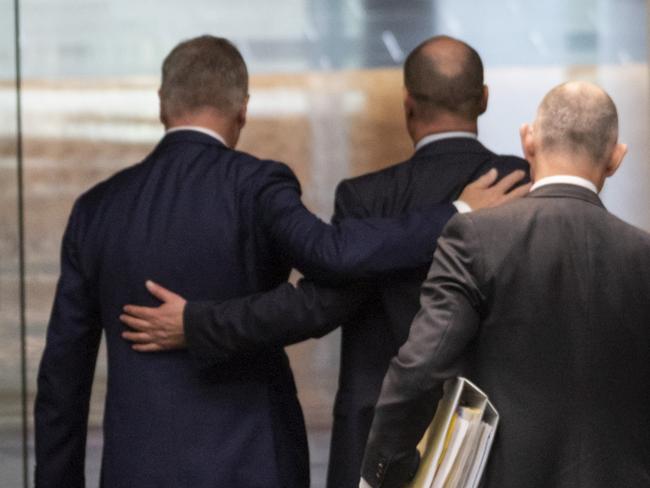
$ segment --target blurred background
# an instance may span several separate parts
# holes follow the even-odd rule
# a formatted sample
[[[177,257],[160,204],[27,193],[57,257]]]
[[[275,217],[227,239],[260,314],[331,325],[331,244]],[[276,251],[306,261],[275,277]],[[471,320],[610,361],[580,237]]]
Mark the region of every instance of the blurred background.
[[[569,79],[591,79],[609,91],[620,110],[621,140],[631,147],[622,169],[602,193],[607,208],[625,220],[650,231],[648,4],[645,0],[494,0],[487,2],[464,0],[307,0],[249,1],[201,0],[0,0],[0,216],[0,487],[28,487],[34,460],[31,412],[35,390],[35,380],[57,277],[60,240],[74,199],[97,182],[145,157],[162,135],[156,95],[162,58],[180,40],[206,33],[228,37],[239,47],[252,73],[249,121],[238,148],[260,156],[284,161],[295,170],[303,186],[305,203],[326,220],[331,216],[334,188],[339,180],[400,162],[413,152],[403,124],[401,64],[408,52],[423,40],[435,34],[449,34],[471,43],[483,57],[491,96],[488,111],[480,120],[480,139],[496,152],[519,154],[518,125],[533,118],[539,100],[552,86]],[[339,336],[336,331],[320,341],[310,341],[289,349],[310,434],[313,487],[324,487],[332,405],[337,381]],[[91,412],[87,467],[89,488],[97,486],[101,448],[101,423],[106,370],[103,354],[96,375]]]

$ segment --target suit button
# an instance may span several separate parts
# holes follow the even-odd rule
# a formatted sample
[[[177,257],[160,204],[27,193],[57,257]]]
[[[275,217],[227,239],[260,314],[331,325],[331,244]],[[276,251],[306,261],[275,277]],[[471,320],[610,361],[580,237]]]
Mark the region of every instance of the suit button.
[[[378,465],[378,467],[376,475],[376,478],[379,482],[382,479],[384,470],[384,463],[382,462],[381,461]]]

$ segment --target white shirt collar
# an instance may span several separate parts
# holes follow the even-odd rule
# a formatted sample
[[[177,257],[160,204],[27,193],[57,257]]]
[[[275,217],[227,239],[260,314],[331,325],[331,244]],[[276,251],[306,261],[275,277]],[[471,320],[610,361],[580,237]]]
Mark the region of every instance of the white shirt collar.
[[[572,175],[553,175],[541,179],[535,182],[530,190],[531,192],[543,186],[554,184],[567,184],[576,185],[587,189],[597,194],[598,190],[595,184],[591,181],[584,178]]]
[[[415,146],[415,151],[417,151],[424,146],[429,144],[443,139],[454,138],[460,138],[458,137],[466,138],[477,139],[477,134],[471,132],[461,131],[448,131],[450,132],[445,132],[430,134],[426,136],[419,140]]]
[[[166,134],[185,130],[189,130],[203,133],[216,139],[220,142],[226,146],[228,146],[225,141],[225,140],[221,135],[214,131],[204,127],[196,126],[177,126],[167,130]]]

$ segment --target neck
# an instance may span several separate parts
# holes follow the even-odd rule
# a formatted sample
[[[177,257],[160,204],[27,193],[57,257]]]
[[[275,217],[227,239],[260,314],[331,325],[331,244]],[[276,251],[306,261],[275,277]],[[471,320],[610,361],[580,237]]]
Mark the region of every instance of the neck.
[[[413,121],[408,124],[408,131],[415,145],[423,138],[429,135],[447,132],[455,132],[460,131],[465,132],[478,133],[477,120],[470,121],[450,116],[442,116],[432,121]]]
[[[531,173],[534,181],[538,181],[545,177],[561,175],[567,175],[580,177],[590,181],[597,187],[599,191],[602,189],[606,176],[600,165],[582,158],[578,158],[558,156],[541,157],[533,164],[531,164]]]
[[[237,142],[239,135],[239,128],[234,120],[220,115],[212,111],[205,110],[203,111],[200,110],[190,114],[185,114],[163,122],[166,130],[176,127],[189,126],[202,127],[213,131],[219,134],[224,140],[228,147],[234,148]]]

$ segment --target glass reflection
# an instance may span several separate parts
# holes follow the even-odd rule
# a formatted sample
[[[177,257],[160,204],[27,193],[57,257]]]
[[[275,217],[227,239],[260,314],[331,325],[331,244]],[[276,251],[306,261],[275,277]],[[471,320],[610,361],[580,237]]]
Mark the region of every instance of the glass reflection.
[[[3,115],[0,121],[0,223],[0,317],[0,486],[23,486],[23,453],[22,416],[21,337],[18,198],[17,115],[14,16],[14,0],[1,0],[1,10],[8,13],[0,18],[0,91],[0,111]]]
[[[326,219],[330,216],[335,185],[340,179],[374,170],[407,158],[412,149],[403,126],[401,64],[405,55],[424,38],[442,33],[458,36],[477,47],[486,64],[491,94],[490,108],[480,123],[481,138],[494,150],[519,154],[518,125],[531,119],[539,99],[553,85],[574,77],[596,81],[610,91],[620,110],[621,138],[631,146],[625,165],[604,192],[605,203],[622,218],[650,230],[648,148],[648,80],[646,38],[646,3],[639,0],[595,0],[532,2],[502,0],[481,4],[467,0],[388,2],[384,0],[299,0],[238,2],[191,0],[186,2],[109,0],[22,0],[23,29],[25,177],[27,256],[29,383],[32,397],[58,270],[60,240],[72,203],[79,194],[114,172],[142,159],[161,136],[156,94],[160,61],[176,41],[205,32],[230,37],[240,48],[252,71],[250,117],[239,147],[248,152],[288,162],[303,183],[306,202]],[[0,484],[17,487],[20,474],[20,436],[3,432],[20,428],[19,321],[16,186],[14,60],[11,16],[3,16],[0,46],[0,102],[5,116],[0,121],[0,193],[3,224],[0,239],[0,374],[2,378]],[[292,348],[291,356],[313,441],[314,487],[322,486],[338,359],[338,335]],[[103,360],[98,366],[90,419],[92,433],[88,443],[88,486],[96,486],[101,446],[100,430],[106,369]],[[6,11],[12,11],[12,0],[2,0]]]

